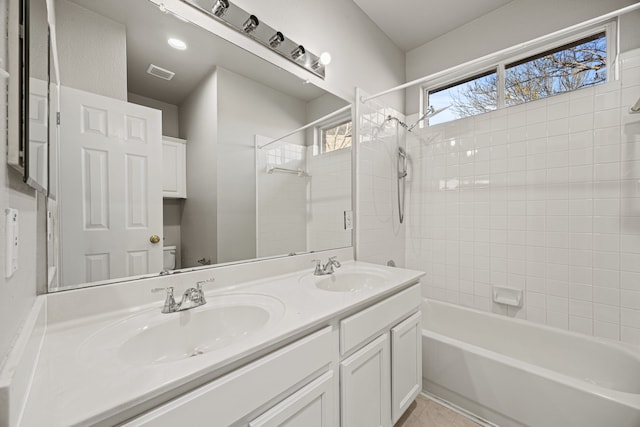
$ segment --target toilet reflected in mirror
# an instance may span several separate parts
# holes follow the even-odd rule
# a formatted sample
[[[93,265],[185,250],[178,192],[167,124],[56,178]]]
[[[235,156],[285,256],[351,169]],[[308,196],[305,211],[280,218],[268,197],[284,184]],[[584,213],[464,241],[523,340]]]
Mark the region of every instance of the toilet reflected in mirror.
[[[170,246],[163,246],[163,270],[168,271],[166,270],[171,270],[175,269],[176,265],[176,248],[175,244]]]

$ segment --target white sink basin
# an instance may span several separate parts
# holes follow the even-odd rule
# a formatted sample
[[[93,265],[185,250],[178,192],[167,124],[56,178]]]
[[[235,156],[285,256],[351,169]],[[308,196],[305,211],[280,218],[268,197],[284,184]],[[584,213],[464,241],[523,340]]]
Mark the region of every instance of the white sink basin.
[[[318,289],[335,292],[357,292],[375,289],[388,284],[389,274],[382,270],[374,270],[372,269],[364,271],[354,270],[343,270],[337,269],[333,274],[322,276],[312,276],[315,285]]]
[[[104,328],[86,341],[83,346],[87,348],[98,348],[106,346],[116,349],[118,358],[125,362],[133,364],[152,364],[173,362],[220,350],[251,337],[281,317],[284,312],[284,306],[278,299],[264,295],[250,294],[209,297],[206,305],[197,308],[176,313],[162,314],[159,308],[139,314]]]

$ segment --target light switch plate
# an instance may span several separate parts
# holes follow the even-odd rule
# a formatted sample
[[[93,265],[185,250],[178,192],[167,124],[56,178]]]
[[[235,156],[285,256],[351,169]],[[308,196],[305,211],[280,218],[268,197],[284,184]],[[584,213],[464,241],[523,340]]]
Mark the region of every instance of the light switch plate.
[[[6,233],[6,243],[5,254],[6,258],[5,263],[5,277],[10,278],[18,269],[19,236],[18,229],[19,220],[18,211],[19,210],[9,208],[5,209]]]

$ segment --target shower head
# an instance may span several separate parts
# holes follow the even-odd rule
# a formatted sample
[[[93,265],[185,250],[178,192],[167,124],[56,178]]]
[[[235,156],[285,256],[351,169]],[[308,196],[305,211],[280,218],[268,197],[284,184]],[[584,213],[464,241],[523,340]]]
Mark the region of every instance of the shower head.
[[[401,121],[396,117],[390,115],[389,114],[385,120],[384,120],[383,124],[389,121],[395,121],[397,124],[406,129],[408,128],[408,125],[405,123]]]
[[[429,106],[424,114],[411,126],[406,129],[410,132],[411,132],[422,120],[430,118],[446,110],[452,106],[448,105],[444,107],[439,109],[435,109],[433,106]]]

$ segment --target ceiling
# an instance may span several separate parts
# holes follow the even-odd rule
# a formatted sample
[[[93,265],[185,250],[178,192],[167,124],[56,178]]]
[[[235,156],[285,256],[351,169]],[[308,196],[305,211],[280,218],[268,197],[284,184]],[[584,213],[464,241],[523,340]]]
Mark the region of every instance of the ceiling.
[[[430,41],[456,28],[474,20],[512,1],[512,0],[397,0],[391,2],[386,0],[353,0],[397,46],[405,52]]]
[[[128,91],[178,106],[215,66],[220,66],[277,90],[302,100],[309,101],[327,93],[312,84],[307,84],[297,77],[203,29],[166,13],[162,13],[154,4],[146,0],[110,0],[106,1],[86,0],[71,0],[74,2],[114,21],[124,24],[126,28],[127,71]],[[145,73],[151,63],[176,73],[175,77],[170,81],[163,80]],[[182,51],[173,49],[167,43],[168,37],[176,37],[187,43],[189,49]]]

